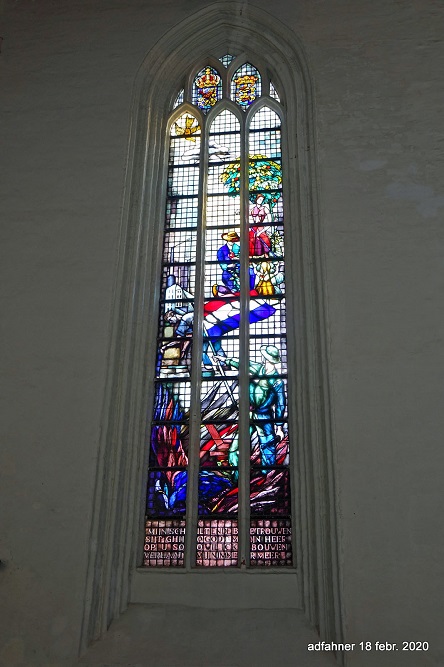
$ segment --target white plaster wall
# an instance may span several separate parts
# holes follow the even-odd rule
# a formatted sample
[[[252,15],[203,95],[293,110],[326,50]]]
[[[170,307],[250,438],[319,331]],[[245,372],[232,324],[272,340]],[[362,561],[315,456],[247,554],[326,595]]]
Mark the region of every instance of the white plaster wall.
[[[321,218],[324,236],[340,521],[345,638],[348,642],[429,640],[429,653],[349,653],[351,667],[411,665],[425,667],[444,663],[442,587],[444,583],[441,486],[443,414],[441,407],[442,349],[442,214],[444,207],[442,136],[443,6],[436,0],[352,0],[255,1],[255,5],[270,11],[298,33],[307,50],[316,91]],[[5,0],[0,4],[1,34],[4,38],[0,62],[1,145],[2,397],[1,559],[7,564],[0,572],[0,666],[74,664],[80,634],[96,459],[100,429],[132,88],[137,68],[158,37],[180,20],[208,4],[202,0],[145,1]]]
[[[349,641],[384,640],[401,643],[405,640],[430,640],[430,654],[354,654],[350,665],[444,665],[444,646],[442,638],[443,532],[440,526],[443,503],[442,480],[443,461],[442,434],[443,321],[441,305],[443,290],[443,126],[439,119],[443,102],[442,67],[443,6],[433,2],[357,3],[351,13],[344,5],[336,17],[341,27],[333,28],[325,10],[309,28],[318,96],[321,201],[325,231],[333,393],[343,543],[342,550],[344,600],[346,608],[345,635]]]

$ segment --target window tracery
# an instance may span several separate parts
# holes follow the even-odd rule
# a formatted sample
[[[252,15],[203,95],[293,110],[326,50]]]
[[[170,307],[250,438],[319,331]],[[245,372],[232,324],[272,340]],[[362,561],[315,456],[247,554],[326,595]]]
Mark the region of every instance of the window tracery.
[[[291,519],[287,382],[287,354],[281,137],[282,106],[272,83],[268,95],[263,94],[263,81],[259,70],[248,61],[237,67],[226,85],[217,69],[207,64],[193,77],[190,101],[182,90],[176,98],[171,121],[166,214],[165,218],[154,401],[149,437],[149,463],[144,554],[144,566],[179,567],[185,564],[186,532],[192,531],[193,566],[213,567],[260,566],[288,566],[293,564]],[[236,59],[228,54],[219,59],[226,68]]]

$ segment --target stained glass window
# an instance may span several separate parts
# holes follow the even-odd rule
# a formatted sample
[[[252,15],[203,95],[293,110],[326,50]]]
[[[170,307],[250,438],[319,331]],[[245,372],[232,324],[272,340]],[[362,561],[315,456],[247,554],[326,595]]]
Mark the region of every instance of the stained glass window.
[[[144,565],[160,567],[277,567],[293,565],[291,508],[290,441],[288,423],[286,302],[280,105],[261,93],[261,74],[248,62],[237,69],[226,91],[216,70],[208,66],[195,75],[191,100],[183,99],[187,111],[176,109],[170,122],[167,197],[164,229],[153,409],[148,434],[149,460],[144,551]],[[232,97],[245,113],[236,115],[224,102]],[[215,106],[215,115],[205,116]]]

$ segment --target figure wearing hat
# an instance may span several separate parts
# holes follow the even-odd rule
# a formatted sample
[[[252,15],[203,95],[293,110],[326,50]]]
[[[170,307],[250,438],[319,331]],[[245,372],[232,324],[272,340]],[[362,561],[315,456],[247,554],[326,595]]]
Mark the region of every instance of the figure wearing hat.
[[[221,235],[221,238],[226,241],[225,245],[221,246],[217,252],[217,256],[222,272],[222,281],[228,293],[240,292],[240,271],[239,254],[240,248],[239,244],[240,238],[236,231],[230,231]]]
[[[273,466],[276,462],[276,444],[284,438],[283,426],[286,404],[285,390],[283,381],[280,377],[276,367],[280,360],[280,356],[278,348],[272,345],[261,345],[260,351],[264,361],[262,363],[250,362],[250,372],[254,377],[250,378],[249,389],[251,422],[250,427],[250,437],[255,432],[257,433],[261,455],[261,462],[263,466]],[[236,468],[238,464],[238,447],[237,442],[229,453],[229,463]],[[239,360],[224,358],[224,363],[239,369]]]
[[[240,292],[240,264],[239,260],[240,254],[240,238],[236,231],[231,231],[221,235],[221,238],[226,241],[226,244],[220,247],[217,253],[217,257],[222,271],[222,279],[223,285],[213,285],[213,296],[222,296]],[[254,268],[249,266],[249,286],[250,290],[254,290],[255,280]]]

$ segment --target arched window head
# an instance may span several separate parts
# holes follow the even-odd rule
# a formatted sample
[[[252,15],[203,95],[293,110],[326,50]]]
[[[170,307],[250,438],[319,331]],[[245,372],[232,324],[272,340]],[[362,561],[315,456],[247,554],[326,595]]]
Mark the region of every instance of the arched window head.
[[[197,105],[202,112],[206,113],[221,99],[222,89],[222,83],[221,78],[217,70],[211,67],[207,66],[198,73],[193,82],[193,103]]]
[[[231,87],[231,95],[233,99],[245,112],[249,107],[261,94],[261,77],[259,71],[249,63],[246,63],[239,67],[232,78]]]
[[[263,606],[265,589],[267,602],[274,607],[304,608],[312,624],[319,627],[322,640],[342,642],[336,517],[336,488],[328,374],[328,351],[324,302],[323,246],[316,189],[316,141],[313,85],[304,49],[298,37],[275,17],[249,4],[227,0],[209,3],[166,33],[146,56],[135,81],[122,219],[122,249],[119,258],[104,414],[107,426],[102,429],[91,535],[82,647],[99,636],[130,602],[229,606],[234,599]],[[261,84],[243,105],[232,96],[233,78],[245,64],[257,69]],[[195,77],[204,76],[208,66],[221,78],[201,109]],[[279,386],[286,387],[288,366],[288,417]],[[221,565],[229,568],[230,576],[219,577]],[[219,252],[225,245],[230,253],[224,260]],[[274,393],[269,402],[263,395],[272,387]],[[195,568],[191,578],[181,575]],[[255,569],[244,577],[244,568]]]
[[[291,441],[288,424],[286,301],[281,137],[282,109],[273,85],[269,95],[263,94],[261,72],[248,61],[236,68],[227,81],[213,66],[205,66],[192,78],[191,99],[187,99],[186,88],[177,95],[169,122],[169,156],[152,417],[148,432],[149,461],[144,550],[145,567],[283,567],[293,565],[290,473]],[[228,69],[234,56],[226,54],[218,60]]]

